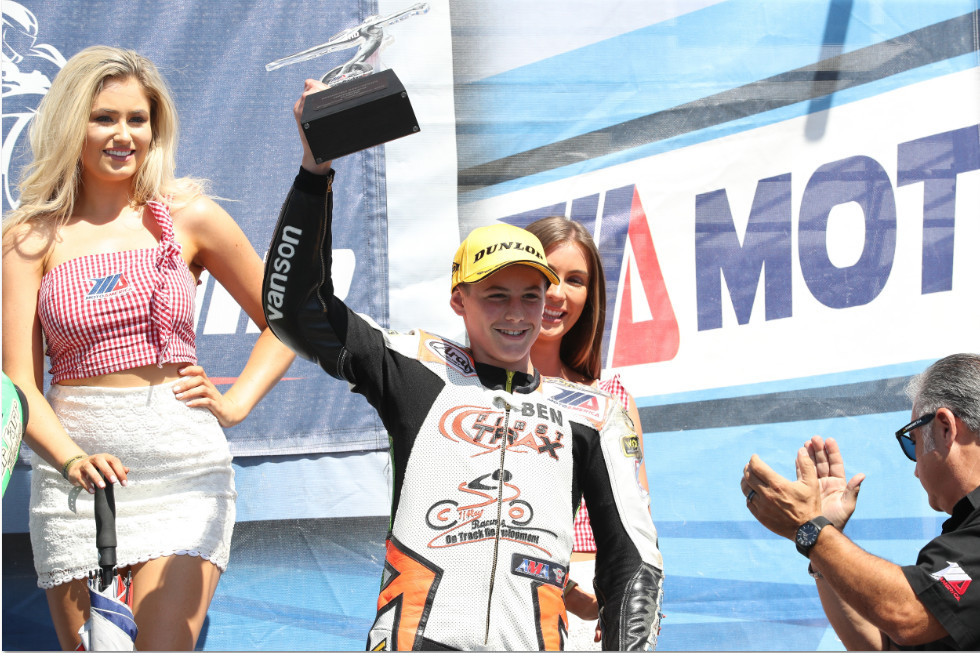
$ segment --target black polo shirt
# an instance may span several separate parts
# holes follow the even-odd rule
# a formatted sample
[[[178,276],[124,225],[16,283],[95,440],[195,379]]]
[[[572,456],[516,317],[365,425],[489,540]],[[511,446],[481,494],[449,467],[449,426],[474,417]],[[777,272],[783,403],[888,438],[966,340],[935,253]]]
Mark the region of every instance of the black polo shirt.
[[[951,517],[944,522],[941,535],[932,540],[920,551],[915,565],[902,567],[905,576],[920,600],[945,628],[950,636],[916,648],[932,650],[940,649],[955,650],[977,650],[980,646],[980,486],[955,504]]]

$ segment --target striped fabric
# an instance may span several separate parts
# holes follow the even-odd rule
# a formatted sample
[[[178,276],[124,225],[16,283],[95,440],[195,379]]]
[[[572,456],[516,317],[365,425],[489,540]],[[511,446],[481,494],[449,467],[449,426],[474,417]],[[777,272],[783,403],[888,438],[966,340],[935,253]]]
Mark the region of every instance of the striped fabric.
[[[147,204],[162,231],[161,243],[155,248],[93,254],[65,261],[45,274],[41,281],[38,309],[50,359],[53,382],[101,375],[147,365],[180,362],[196,363],[194,320],[196,281],[180,255],[181,247],[175,240],[172,220],[166,205],[154,201]]]
[[[573,551],[580,552],[596,552],[596,545],[588,514],[588,509],[583,498],[579,511],[577,511],[573,526],[573,534],[574,538]],[[620,381],[620,375],[616,374],[612,378],[598,381],[598,388],[614,396],[624,408],[628,407],[628,394]]]

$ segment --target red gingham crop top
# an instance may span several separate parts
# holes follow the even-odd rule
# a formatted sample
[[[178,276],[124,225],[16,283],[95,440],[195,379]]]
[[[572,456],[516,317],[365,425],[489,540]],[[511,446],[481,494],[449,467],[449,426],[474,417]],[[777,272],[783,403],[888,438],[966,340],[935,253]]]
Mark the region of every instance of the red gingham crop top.
[[[167,205],[152,200],[147,205],[163,232],[159,245],[153,248],[86,255],[63,262],[46,273],[41,280],[38,309],[51,363],[52,381],[90,377],[152,364],[180,362],[196,363],[194,323],[196,281],[180,255],[181,247],[175,240],[172,220]]]

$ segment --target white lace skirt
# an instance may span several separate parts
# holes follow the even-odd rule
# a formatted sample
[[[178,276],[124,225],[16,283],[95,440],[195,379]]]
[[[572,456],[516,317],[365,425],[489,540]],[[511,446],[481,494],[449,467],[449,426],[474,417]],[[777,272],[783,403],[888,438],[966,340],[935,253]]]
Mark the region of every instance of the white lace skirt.
[[[568,634],[564,647],[566,651],[596,651],[601,650],[601,644],[594,641],[595,631],[597,620],[583,621],[570,612],[568,612],[569,625]],[[595,571],[595,558],[591,559],[577,560],[571,562],[569,573],[569,577],[581,585],[582,589],[590,593],[594,593],[593,582]]]
[[[124,388],[81,387],[53,385],[46,396],[69,435],[88,453],[110,452],[130,468],[126,487],[115,485],[117,541],[117,566],[121,567],[169,555],[194,555],[211,561],[223,571],[227,565],[234,522],[236,493],[230,451],[223,432],[214,415],[204,408],[189,408],[176,398],[169,383],[150,387]],[[75,513],[69,507],[70,484],[39,456],[34,454],[31,485],[30,532],[39,587],[46,588],[86,576],[98,567],[92,494],[83,491],[77,496]]]

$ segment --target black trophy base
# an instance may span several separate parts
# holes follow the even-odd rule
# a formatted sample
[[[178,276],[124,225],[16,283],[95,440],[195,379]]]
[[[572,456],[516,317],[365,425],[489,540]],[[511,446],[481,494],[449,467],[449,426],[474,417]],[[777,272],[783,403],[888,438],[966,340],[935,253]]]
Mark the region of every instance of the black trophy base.
[[[301,119],[306,137],[317,164],[418,132],[420,129],[405,88],[393,71],[390,69],[366,75],[313,94],[306,98]]]

